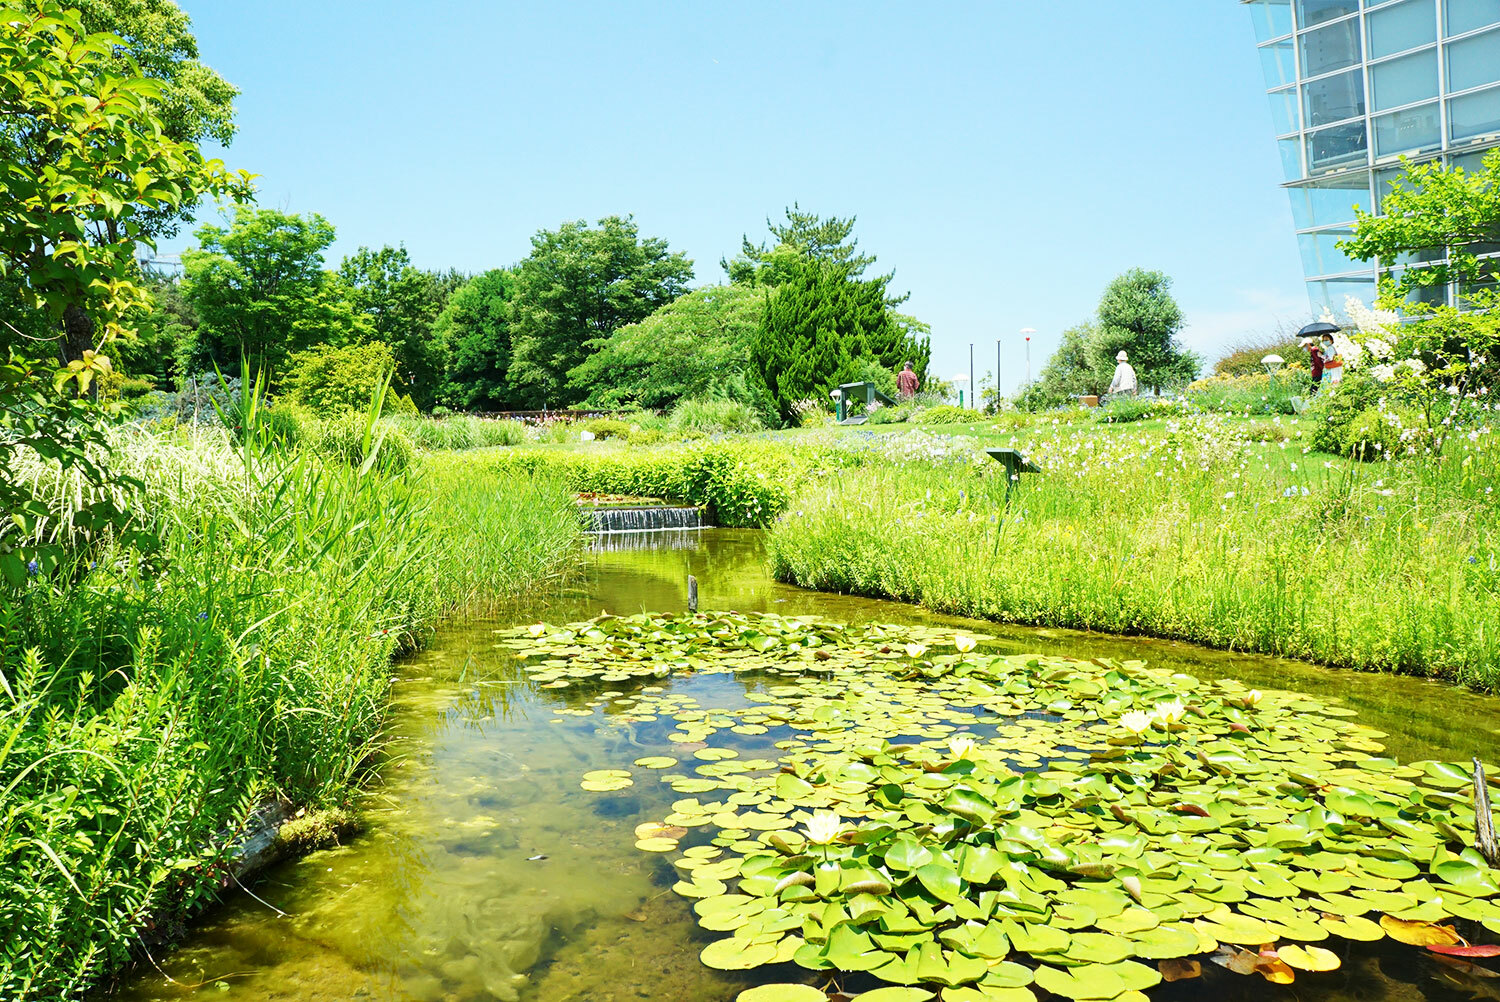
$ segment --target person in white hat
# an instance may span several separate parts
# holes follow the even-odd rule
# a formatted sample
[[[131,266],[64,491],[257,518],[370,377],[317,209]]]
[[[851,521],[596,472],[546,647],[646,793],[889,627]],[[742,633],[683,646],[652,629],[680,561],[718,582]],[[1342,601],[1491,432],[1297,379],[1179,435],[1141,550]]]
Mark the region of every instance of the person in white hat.
[[[1128,353],[1122,349],[1116,356],[1118,362],[1108,393],[1112,396],[1119,394],[1134,396],[1138,393],[1138,382],[1136,372],[1128,361]]]

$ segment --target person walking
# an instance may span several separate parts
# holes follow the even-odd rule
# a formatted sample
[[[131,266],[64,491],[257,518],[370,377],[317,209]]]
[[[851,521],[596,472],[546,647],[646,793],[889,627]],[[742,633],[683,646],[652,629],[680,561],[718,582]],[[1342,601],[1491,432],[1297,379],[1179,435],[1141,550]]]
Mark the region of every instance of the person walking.
[[[1305,338],[1302,346],[1309,352],[1311,371],[1311,395],[1317,395],[1324,373],[1324,358],[1318,342],[1312,338]]]
[[[1135,396],[1138,392],[1138,382],[1135,370],[1128,362],[1128,353],[1122,349],[1117,355],[1117,365],[1108,392],[1110,396],[1121,395]]]
[[[907,361],[897,377],[898,394],[902,400],[912,399],[919,390],[919,379],[913,369],[913,363]]]
[[[1321,351],[1323,371],[1331,385],[1336,388],[1342,378],[1344,362],[1338,350],[1332,333],[1323,333],[1322,338],[1322,344]]]

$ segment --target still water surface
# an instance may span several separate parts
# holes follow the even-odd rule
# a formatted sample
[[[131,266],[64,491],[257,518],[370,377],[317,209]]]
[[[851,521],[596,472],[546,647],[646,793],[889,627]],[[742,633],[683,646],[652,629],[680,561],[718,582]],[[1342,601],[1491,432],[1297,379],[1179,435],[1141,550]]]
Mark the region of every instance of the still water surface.
[[[1388,733],[1387,748],[1399,760],[1497,758],[1500,701],[1413,679],[1339,672],[1289,661],[1216,652],[1177,643],[979,624],[888,602],[804,591],[768,579],[758,534],[730,529],[603,538],[586,557],[586,573],[562,595],[520,605],[504,622],[445,626],[431,647],[405,663],[392,697],[390,760],[363,804],[370,828],[349,845],[282,865],[265,875],[253,890],[284,915],[241,893],[207,914],[189,941],[130,979],[112,999],[246,1002],[364,1000],[376,1002],[729,1002],[749,983],[810,978],[796,967],[735,976],[703,968],[696,953],[716,935],[698,930],[687,903],[667,889],[676,878],[667,857],[635,850],[634,826],[661,818],[675,794],[650,780],[605,798],[579,789],[579,774],[670,751],[669,722],[633,723],[603,715],[555,718],[556,711],[582,698],[532,687],[494,642],[494,628],[543,618],[558,623],[600,614],[682,610],[688,573],[699,577],[702,608],[818,615],[842,621],[948,623],[995,637],[1001,651],[1138,659],[1208,679],[1234,677],[1254,686],[1311,692],[1359,710],[1360,720]],[[1153,999],[1459,1000],[1500,999],[1499,980],[1474,979],[1405,947],[1345,951],[1345,969],[1279,989],[1258,979],[1219,974],[1153,989]],[[752,683],[712,675],[664,683],[706,706],[735,706]]]

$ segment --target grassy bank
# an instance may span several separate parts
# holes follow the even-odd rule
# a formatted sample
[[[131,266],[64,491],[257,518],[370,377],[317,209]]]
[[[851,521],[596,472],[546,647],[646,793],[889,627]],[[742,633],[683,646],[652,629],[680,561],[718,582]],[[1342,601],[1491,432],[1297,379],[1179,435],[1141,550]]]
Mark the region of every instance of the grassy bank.
[[[1500,462],[1490,437],[1454,443],[1442,464],[1424,460],[1353,464],[1308,452],[1296,436],[1247,435],[1247,423],[1208,416],[1148,432],[1137,428],[1037,430],[1020,443],[1048,472],[1017,481],[1007,505],[999,469],[931,460],[867,465],[858,478],[832,483],[807,478],[770,534],[769,551],[776,576],[806,587],[894,598],[949,612],[1004,621],[1179,638],[1225,648],[1291,656],[1352,668],[1422,673],[1482,688],[1500,688],[1500,574],[1497,570],[1496,494]]]
[[[378,745],[393,656],[419,643],[433,620],[451,609],[481,609],[495,597],[530,589],[556,572],[577,542],[576,516],[558,480],[523,476],[480,483],[443,464],[402,474],[356,469],[299,451],[270,450],[247,459],[221,431],[121,432],[109,463],[143,482],[128,504],[161,538],[159,552],[141,552],[103,541],[76,546],[76,562],[5,592],[0,617],[0,998],[57,999],[77,996],[123,962],[152,924],[176,921],[226,880],[226,852],[256,805],[277,797],[298,804],[338,804],[368,766]],[[58,515],[45,531],[67,538],[87,529],[68,522],[95,488],[33,456],[6,473],[23,479]]]

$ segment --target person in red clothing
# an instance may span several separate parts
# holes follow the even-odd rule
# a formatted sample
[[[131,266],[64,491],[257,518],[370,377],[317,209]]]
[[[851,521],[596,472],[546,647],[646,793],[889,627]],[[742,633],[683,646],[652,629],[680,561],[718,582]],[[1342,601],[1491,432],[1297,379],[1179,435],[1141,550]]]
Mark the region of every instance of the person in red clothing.
[[[1311,395],[1316,395],[1320,387],[1323,376],[1324,360],[1319,344],[1316,340],[1309,338],[1304,340],[1303,345],[1310,353],[1311,375]]]
[[[897,375],[897,384],[899,396],[904,400],[913,398],[919,390],[919,380],[915,373],[911,362],[905,362],[903,370]]]

